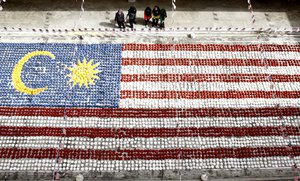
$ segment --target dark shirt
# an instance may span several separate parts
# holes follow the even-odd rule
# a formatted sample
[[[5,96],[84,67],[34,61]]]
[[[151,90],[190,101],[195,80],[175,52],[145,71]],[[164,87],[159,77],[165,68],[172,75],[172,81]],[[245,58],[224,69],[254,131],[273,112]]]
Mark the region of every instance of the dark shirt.
[[[144,12],[145,15],[147,16],[151,16],[151,8],[149,7],[147,7]]]
[[[131,6],[128,11],[128,14],[133,13],[131,14],[136,14],[136,8],[133,6]]]
[[[161,9],[161,15],[160,16],[161,20],[165,20],[165,19],[167,16],[166,10],[165,9]]]
[[[153,13],[154,16],[159,16],[160,14],[160,9],[158,7],[157,9],[153,9],[152,13]]]
[[[122,12],[121,14],[117,13],[116,12],[115,21],[120,22],[124,22],[125,20],[124,15]]]
[[[130,13],[126,16],[130,17],[128,18],[132,20],[135,19],[135,14],[134,13]]]

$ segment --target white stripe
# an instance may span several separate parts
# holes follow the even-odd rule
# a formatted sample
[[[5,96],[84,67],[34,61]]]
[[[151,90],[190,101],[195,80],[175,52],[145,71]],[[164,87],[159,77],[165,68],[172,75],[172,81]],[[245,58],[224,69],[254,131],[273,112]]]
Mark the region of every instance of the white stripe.
[[[174,137],[162,138],[158,137],[148,138],[120,138],[122,139],[114,138],[97,138],[75,137],[51,137],[43,136],[21,137],[8,137],[0,136],[0,144],[2,148],[53,148],[60,149],[58,148],[79,149],[106,150],[125,149],[165,149],[188,148],[202,149],[211,148],[227,148],[250,147],[270,147],[279,146],[277,147],[287,146],[290,141],[292,145],[300,145],[300,136],[290,136],[287,140],[281,136],[270,136],[248,137]]]
[[[228,169],[249,168],[247,169],[256,168],[290,168],[294,164],[289,157],[262,157],[258,158],[234,158],[212,159],[178,159],[156,160],[110,160],[76,159],[78,160],[70,159],[63,159],[58,170],[63,171],[111,171],[134,170],[164,170],[183,169],[187,170],[194,169]],[[26,158],[22,159],[0,159],[0,169],[10,171],[53,171],[57,166],[53,158],[52,160],[46,159],[31,159]],[[299,156],[293,159],[299,159]]]
[[[292,163],[289,157],[262,157],[260,158],[244,158],[240,159],[236,158],[212,159],[183,159],[151,160],[130,160],[126,161],[110,160],[63,160],[65,167],[62,168],[62,170],[77,170],[77,171],[85,169],[98,171],[102,170],[106,171],[129,170],[162,170],[179,169],[183,170],[198,169],[221,169],[244,168],[266,168],[291,167]],[[97,168],[92,168],[94,164]]]
[[[300,161],[300,156],[297,157],[292,158],[292,159],[294,162],[293,166],[295,163],[299,169]]]
[[[221,59],[225,58],[234,59],[260,59],[264,58],[268,59],[272,59],[289,60],[287,59],[299,60],[300,58],[300,52],[275,52],[277,51],[268,52],[248,51],[244,52],[216,51],[150,51],[146,50],[148,51],[122,51],[122,57],[125,58],[187,58],[208,59]]]
[[[274,107],[278,106],[285,107],[298,107],[300,104],[300,99],[280,99],[276,98],[272,99],[257,98],[237,99],[136,99],[120,99],[119,106],[121,108],[255,108]]]
[[[107,118],[85,117],[68,117],[65,119],[62,117],[22,117],[16,116],[10,117],[0,116],[0,126],[15,126],[42,127],[51,127],[70,128],[74,127],[83,128],[171,128],[202,127],[245,127],[268,126],[300,126],[300,117],[293,116],[289,117],[253,117],[208,117],[186,118]]]
[[[125,58],[184,58],[205,59],[222,59],[226,58],[231,59],[264,59],[262,58],[271,59],[275,59],[286,60],[290,59],[299,60],[300,58],[300,52],[278,52],[274,51],[270,52],[248,51],[244,52],[218,51],[150,51],[146,50],[148,51],[122,51],[122,57]]]
[[[51,171],[55,170],[56,167],[57,169],[57,164],[55,160],[56,159],[31,159],[27,158],[17,159],[2,159],[4,158],[0,159],[0,170],[4,171]]]
[[[223,82],[121,82],[121,90],[142,91],[160,91],[158,90],[167,91],[173,90],[176,91],[230,91],[228,90],[235,91],[296,91],[300,90],[300,82],[274,83],[270,82],[257,82],[253,83],[249,82],[235,82],[231,83]]]
[[[142,66],[134,65],[132,66],[122,66],[122,74],[274,74],[291,75],[295,75],[299,74],[300,70],[300,66],[289,66],[291,67],[279,66],[260,67],[254,66]]]

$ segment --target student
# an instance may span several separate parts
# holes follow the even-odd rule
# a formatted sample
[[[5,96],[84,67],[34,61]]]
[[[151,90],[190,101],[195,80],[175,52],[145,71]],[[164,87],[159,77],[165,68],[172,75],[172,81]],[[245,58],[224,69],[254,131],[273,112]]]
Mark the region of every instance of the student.
[[[145,26],[148,26],[148,24],[150,20],[152,15],[151,11],[152,11],[150,7],[148,5],[144,11],[144,16]]]
[[[158,6],[154,6],[153,10],[152,11],[152,26],[157,26],[158,24],[158,20],[159,22],[161,12]]]
[[[125,26],[124,21],[125,21],[124,14],[121,9],[119,9],[115,16],[115,22],[116,20],[119,27],[120,28],[122,28],[122,26],[125,30]]]

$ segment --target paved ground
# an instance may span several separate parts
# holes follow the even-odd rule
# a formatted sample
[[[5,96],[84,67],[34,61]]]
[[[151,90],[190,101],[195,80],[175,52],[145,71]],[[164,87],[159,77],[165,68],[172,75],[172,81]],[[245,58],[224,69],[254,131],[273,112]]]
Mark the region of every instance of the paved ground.
[[[127,181],[134,180],[141,180],[145,181],[156,180],[172,180],[199,181],[202,174],[207,174],[210,181],[218,181],[222,180],[227,181],[257,181],[261,180],[268,181],[282,181],[293,180],[297,174],[290,169],[243,169],[239,170],[190,170],[186,171],[182,170],[152,171],[144,170],[146,171],[133,171],[115,172],[111,173],[105,172],[98,173],[92,172],[81,173],[75,172],[63,173],[59,180],[66,181],[74,181],[77,175],[82,175],[85,181],[110,180],[123,180]],[[5,173],[1,172],[0,175],[0,180],[41,180],[52,180],[52,173],[46,172],[39,172],[31,173],[33,172],[22,173]]]
[[[0,27],[31,28],[111,28],[115,27],[114,20],[114,16],[117,9],[127,10],[130,5],[134,4],[138,8],[137,17],[137,23],[136,28],[140,28],[144,27],[143,22],[143,11],[146,5],[150,5],[152,8],[155,4],[167,9],[168,17],[166,20],[166,27],[189,27],[221,27],[226,28],[230,27],[239,28],[281,28],[300,27],[300,13],[299,9],[300,1],[298,0],[288,3],[284,0],[263,0],[253,1],[252,5],[256,22],[252,25],[251,15],[248,9],[248,5],[246,0],[221,0],[212,0],[208,1],[204,0],[195,1],[191,0],[182,0],[176,2],[177,10],[172,14],[172,9],[171,0],[139,0],[135,3],[129,3],[125,0],[116,0],[112,1],[100,0],[89,0],[84,3],[84,13],[80,12],[82,2],[79,0],[68,1],[56,0],[7,0],[8,2],[2,4],[4,10],[0,13],[1,17],[0,22]]]

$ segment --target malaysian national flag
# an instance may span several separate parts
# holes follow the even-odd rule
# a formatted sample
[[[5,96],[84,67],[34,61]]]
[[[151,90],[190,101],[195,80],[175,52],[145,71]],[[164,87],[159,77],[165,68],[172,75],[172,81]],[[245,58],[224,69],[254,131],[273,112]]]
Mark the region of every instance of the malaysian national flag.
[[[223,45],[180,44],[176,45],[138,44],[95,44],[91,45],[65,44],[26,44],[0,43],[0,50],[0,102],[0,147],[0,170],[15,171],[27,170],[48,171],[72,171],[151,170],[184,169],[269,168],[300,166],[300,45]]]

